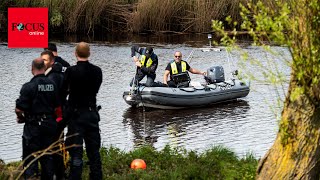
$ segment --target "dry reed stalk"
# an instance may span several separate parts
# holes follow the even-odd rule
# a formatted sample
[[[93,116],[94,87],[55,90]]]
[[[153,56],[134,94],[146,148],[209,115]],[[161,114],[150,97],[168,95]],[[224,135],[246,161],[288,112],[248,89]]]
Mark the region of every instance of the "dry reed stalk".
[[[58,153],[62,151],[60,150],[66,150],[73,147],[79,147],[82,145],[78,145],[72,144],[74,145],[67,146],[62,149],[60,148],[60,144],[64,142],[64,140],[65,139],[61,138],[60,139],[51,144],[50,146],[43,150],[38,151],[31,154],[22,161],[16,169],[12,172],[10,172],[10,179],[14,179],[19,180],[22,176],[26,169],[33,163],[39,160],[42,156],[49,155],[57,154]],[[34,159],[30,162],[27,164],[25,168],[23,168],[24,162],[31,157],[34,157]],[[78,135],[76,134],[72,135],[65,137],[68,138]],[[14,176],[16,174],[18,173],[17,177],[15,179]]]
[[[6,18],[3,13],[0,13],[0,32],[3,26],[4,28],[5,26],[4,27],[6,20]]]
[[[175,18],[177,14],[181,9],[180,2],[180,0],[140,0],[137,6],[137,10],[133,12],[133,23],[132,27],[134,32],[141,32],[145,30],[150,31],[166,31],[174,29],[177,24]]]
[[[228,2],[220,0],[212,1],[214,0],[192,0],[187,7],[192,9],[188,9],[189,14],[185,17],[182,19],[184,28],[183,31],[187,30],[193,32],[210,32],[211,30],[211,22],[213,19],[217,19],[221,20],[230,15],[232,17],[233,17],[238,14],[239,6],[239,0],[229,1]]]
[[[207,32],[211,31],[211,23],[212,19],[217,19],[221,20],[229,15],[237,20],[239,19],[239,1],[241,0],[236,0],[228,2],[221,0],[153,0],[139,0],[136,10],[131,14],[133,15],[132,22],[133,32],[154,31],[169,31],[192,32]]]
[[[256,0],[234,0],[230,1],[220,0],[127,0],[71,0],[67,1],[63,0],[19,0],[16,4],[23,7],[34,6],[49,7],[50,15],[62,16],[62,20],[58,24],[63,26],[66,32],[94,32],[96,29],[104,31],[159,32],[159,31],[194,32],[206,32],[211,31],[211,19],[224,20],[225,17],[230,16],[236,21],[240,21],[239,10],[239,2],[245,4],[249,1],[258,1]],[[272,2],[268,2],[272,6]]]
[[[128,17],[129,12],[127,6],[123,5],[123,1],[115,0],[106,1],[104,0],[80,0],[80,3],[75,4],[73,0],[72,4],[70,8],[73,8],[73,11],[67,12],[66,9],[62,11],[70,15],[65,17],[69,17],[67,23],[67,31],[74,32],[81,30],[85,30],[94,32],[95,27],[103,27],[108,30],[123,30],[127,29],[122,27],[127,24],[126,21],[126,17]]]

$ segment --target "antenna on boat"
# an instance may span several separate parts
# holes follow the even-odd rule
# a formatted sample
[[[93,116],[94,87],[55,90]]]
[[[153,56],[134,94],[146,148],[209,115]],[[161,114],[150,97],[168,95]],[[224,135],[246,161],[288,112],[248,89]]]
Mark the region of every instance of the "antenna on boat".
[[[208,36],[209,44],[209,48],[212,48],[211,45],[212,34],[209,33]]]
[[[192,55],[193,55],[195,49],[193,49],[185,61],[188,61],[190,57],[190,62],[187,62],[190,64],[192,59]]]
[[[233,77],[234,79],[234,76],[238,75],[238,70],[232,71],[231,67],[230,63],[231,65],[230,60],[231,57],[232,60],[231,52],[230,54],[229,50],[226,50],[228,63],[229,66],[229,70],[231,74]],[[230,58],[228,57],[230,56]]]
[[[216,48],[212,47],[212,35],[210,32],[207,36],[209,41],[209,47],[201,48],[200,48],[202,52],[217,51],[221,51],[221,49],[220,48]]]

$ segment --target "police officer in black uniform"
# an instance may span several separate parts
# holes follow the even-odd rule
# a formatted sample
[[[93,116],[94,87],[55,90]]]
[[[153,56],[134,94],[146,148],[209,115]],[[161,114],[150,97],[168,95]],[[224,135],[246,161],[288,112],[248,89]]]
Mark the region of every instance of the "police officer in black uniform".
[[[63,137],[63,131],[66,126],[66,119],[62,118],[62,108],[65,104],[65,100],[62,95],[62,88],[64,76],[63,67],[59,62],[55,62],[55,60],[54,56],[52,52],[48,50],[41,52],[41,57],[44,61],[46,68],[45,75],[55,83],[57,87],[59,99],[62,106],[58,107],[56,110],[56,120],[58,124],[57,131],[55,137],[55,141],[58,141],[63,142],[64,135]],[[63,179],[65,174],[65,170],[63,158],[63,151],[60,151],[55,154],[53,154],[54,170],[54,172],[56,180],[58,180]],[[63,143],[60,144],[63,145]]]
[[[77,147],[73,147],[69,150],[71,157],[71,165],[69,179],[76,180],[82,179],[81,178],[83,162],[82,158],[83,154],[83,141],[85,142],[87,155],[89,160],[90,170],[90,179],[98,180],[102,179],[102,174],[100,154],[99,151],[101,142],[99,124],[100,119],[96,102],[96,96],[102,82],[102,72],[100,68],[92,64],[88,60],[90,53],[90,48],[88,44],[84,42],[80,42],[76,47],[75,52],[77,63],[75,66],[71,66],[66,70],[63,88],[66,92],[69,91],[69,95],[67,104],[68,106],[68,116],[70,117],[68,121],[68,129],[66,142],[68,146],[71,145],[78,145]]]
[[[16,107],[15,111],[17,116],[18,123],[25,123],[23,133],[23,159],[25,160],[24,165],[25,168],[34,158],[33,156],[26,158],[33,153],[46,148],[54,142],[54,135],[56,131],[57,125],[55,118],[55,108],[60,105],[57,95],[56,86],[54,82],[44,76],[45,68],[44,61],[40,58],[39,58],[32,61],[32,73],[34,76],[31,81],[23,85],[19,97],[16,101]],[[40,157],[41,169],[41,179],[53,179],[53,172],[52,155],[45,155]],[[24,174],[26,179],[35,175],[38,170],[37,162],[34,162],[25,170]]]
[[[59,55],[58,57],[57,48],[56,44],[52,43],[48,43],[48,48],[44,48],[44,50],[47,50],[52,51],[52,52],[54,56],[54,61],[60,63],[63,67],[63,73],[66,69],[66,68],[70,66],[70,64],[62,58]]]
[[[62,104],[63,102],[61,101],[64,101],[66,100],[62,98],[62,87],[64,76],[63,70],[64,66],[60,63],[55,61],[55,58],[52,52],[53,51],[46,50],[41,53],[41,57],[44,61],[46,68],[45,75],[50,79],[55,82],[59,92],[59,97]]]
[[[145,76],[147,76],[147,80],[145,86],[149,87],[154,86],[158,86],[154,81],[156,77],[156,73],[155,73],[158,66],[158,59],[157,55],[153,52],[153,48],[149,47],[143,48],[138,47],[140,46],[133,45],[131,49],[131,57],[133,57],[133,59],[137,67],[137,71],[134,79],[135,81],[134,83],[138,84]],[[136,52],[141,55],[140,60],[135,56]],[[131,87],[133,83],[133,79],[130,84]]]

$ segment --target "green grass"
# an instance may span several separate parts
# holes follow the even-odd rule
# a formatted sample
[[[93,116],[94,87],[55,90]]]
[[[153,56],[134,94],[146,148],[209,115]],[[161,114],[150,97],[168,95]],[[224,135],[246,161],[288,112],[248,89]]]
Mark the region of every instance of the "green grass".
[[[194,151],[188,151],[184,149],[174,149],[167,146],[163,150],[158,151],[149,146],[144,146],[129,152],[125,152],[113,147],[101,149],[101,154],[104,179],[112,179],[116,180],[127,179],[189,179],[254,179],[258,161],[251,155],[241,158],[237,157],[235,153],[227,149],[220,146],[212,148],[202,153],[198,153]],[[14,175],[15,169],[18,166],[19,162],[4,164],[3,161],[0,165],[0,179],[8,179],[11,173]],[[143,159],[146,163],[148,167],[144,170],[134,170],[130,168],[130,164],[135,159]],[[89,179],[89,168],[87,156],[84,157],[83,179]]]
[[[202,153],[198,153],[193,151],[189,151],[178,149],[173,149],[167,146],[161,151],[156,151],[153,147],[146,146],[127,153],[124,152],[112,147],[108,149],[103,148],[101,150],[104,178],[107,179],[254,179],[257,161],[252,155],[248,155],[244,158],[238,158],[234,152],[222,147],[214,147]],[[147,165],[147,170],[134,170],[130,169],[130,165],[133,159],[143,159]],[[88,180],[89,168],[86,164],[84,168],[83,178]]]

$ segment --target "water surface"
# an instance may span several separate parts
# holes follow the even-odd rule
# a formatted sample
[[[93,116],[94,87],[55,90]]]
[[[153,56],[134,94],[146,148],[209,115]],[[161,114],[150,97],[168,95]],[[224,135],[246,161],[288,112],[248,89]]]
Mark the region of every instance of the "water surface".
[[[215,105],[210,107],[176,110],[151,110],[135,109],[128,106],[122,98],[122,93],[129,88],[129,82],[134,75],[135,69],[130,53],[131,42],[122,41],[118,43],[96,42],[91,44],[91,62],[101,67],[103,71],[103,82],[98,97],[98,102],[102,107],[100,112],[101,118],[100,126],[103,146],[108,147],[113,146],[125,151],[129,151],[142,144],[148,143],[160,150],[167,144],[201,152],[213,146],[222,145],[231,149],[241,156],[249,152],[253,153],[258,158],[264,155],[273,142],[278,128],[275,116],[270,107],[275,107],[277,95],[270,84],[255,81],[251,81],[251,91],[248,96],[237,101]],[[18,97],[21,86],[32,78],[31,69],[31,61],[41,53],[42,49],[8,49],[6,45],[0,45],[0,60],[2,64],[0,68],[1,82],[0,91],[0,123],[0,158],[7,162],[20,159],[21,155],[21,140],[23,124],[16,124],[14,109],[15,101]],[[205,70],[215,65],[223,65],[228,79],[230,70],[239,69],[239,53],[234,53],[228,59],[226,51],[219,51],[203,52],[195,50],[192,58],[188,60],[191,66],[198,69]],[[206,39],[190,44],[186,43],[174,44],[155,44],[151,42],[155,47],[154,52],[159,56],[159,64],[156,81],[162,81],[163,72],[167,64],[173,57],[174,50],[181,50],[185,60],[195,47],[199,47],[201,43],[205,45]],[[74,56],[74,43],[58,43],[59,54],[71,64],[75,64],[76,60]],[[262,58],[262,62],[267,64],[268,59],[279,60],[271,56],[265,56],[259,48],[247,47],[248,52],[255,57]],[[288,78],[291,70],[279,61],[278,65],[280,69]],[[274,47],[277,51],[281,52],[288,58],[288,51],[282,47]],[[203,78],[198,75],[191,75],[192,80],[204,82]],[[248,64],[248,71],[257,71],[256,76],[262,76],[255,68]]]

